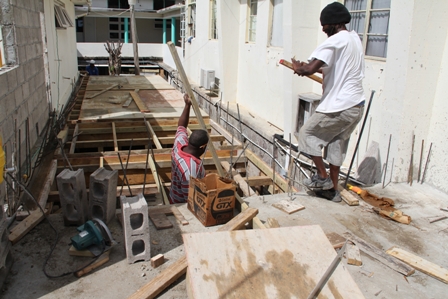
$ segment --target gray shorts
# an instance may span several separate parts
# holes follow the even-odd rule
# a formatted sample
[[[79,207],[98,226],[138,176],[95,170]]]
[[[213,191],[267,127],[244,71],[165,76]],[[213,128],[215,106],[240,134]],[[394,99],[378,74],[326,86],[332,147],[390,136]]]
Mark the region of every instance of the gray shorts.
[[[298,146],[299,150],[313,156],[322,156],[322,149],[326,147],[326,153],[323,157],[331,164],[337,166],[341,166],[345,158],[350,137],[363,115],[364,110],[364,106],[355,106],[344,111],[332,113],[323,113],[317,112],[312,115],[301,128],[298,135]]]

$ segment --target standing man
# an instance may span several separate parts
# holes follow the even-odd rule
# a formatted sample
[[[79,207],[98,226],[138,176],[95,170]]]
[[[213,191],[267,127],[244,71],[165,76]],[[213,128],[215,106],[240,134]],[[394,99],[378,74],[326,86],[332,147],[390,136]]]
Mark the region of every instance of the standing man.
[[[86,70],[89,74],[89,75],[93,76],[91,75],[99,75],[99,71],[97,67],[95,66],[95,62],[94,60],[90,60],[89,64],[86,68]]]
[[[362,83],[364,76],[364,58],[362,45],[358,34],[353,31],[349,32],[345,25],[351,21],[351,15],[345,6],[337,1],[326,6],[322,11],[320,17],[323,32],[327,33],[328,39],[315,49],[308,60],[308,63],[292,60],[294,70],[299,76],[310,75],[320,70],[323,74],[323,94],[320,102],[315,112],[299,131],[298,142],[299,150],[310,155],[317,168],[317,173],[309,179],[305,179],[302,184],[315,191],[317,195],[339,203],[342,198],[337,190],[339,171],[345,158],[350,136],[363,115],[365,99]],[[326,149],[326,159],[330,164],[330,175],[328,176],[323,162],[322,153],[322,148]]]
[[[204,153],[209,140],[207,131],[203,130],[194,130],[188,139],[187,128],[189,121],[189,117],[191,105],[192,104],[187,94],[184,95],[185,106],[178,121],[178,126],[172,151],[172,161],[170,199],[170,204],[179,203],[183,203],[187,201],[188,195],[190,177],[203,178],[205,175],[205,171],[200,158]]]

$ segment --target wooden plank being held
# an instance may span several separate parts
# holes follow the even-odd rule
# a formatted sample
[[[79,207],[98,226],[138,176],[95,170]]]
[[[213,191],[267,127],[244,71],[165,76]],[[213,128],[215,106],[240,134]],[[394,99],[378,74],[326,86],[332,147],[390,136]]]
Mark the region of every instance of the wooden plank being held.
[[[185,254],[181,258],[169,266],[162,272],[152,280],[148,283],[136,291],[135,293],[128,297],[128,299],[141,299],[143,298],[150,299],[154,298],[166,288],[170,285],[180,277],[186,273],[187,267],[187,260]],[[226,224],[219,228],[218,231],[235,230],[239,229],[245,226],[245,224],[253,219],[258,212],[258,209],[248,208],[242,212],[231,220]]]
[[[448,285],[448,270],[438,265],[428,261],[422,258],[397,247],[393,247],[386,251],[386,253],[394,257],[399,259],[404,262],[418,270],[443,282]]]
[[[357,245],[359,249],[374,258],[381,262],[385,265],[394,270],[406,276],[412,275],[415,271],[415,269],[397,259],[387,254],[380,249],[368,243],[362,239],[348,232],[347,232],[342,235]]]
[[[148,130],[151,135],[151,137],[157,149],[161,149],[162,147],[162,146],[150,123],[147,121],[145,121],[145,124]]]
[[[162,181],[157,171],[157,169],[154,161],[152,156],[148,159],[148,163],[152,172],[154,179],[160,194],[162,195],[163,201],[165,205],[170,205],[170,203],[164,187],[163,186]]]

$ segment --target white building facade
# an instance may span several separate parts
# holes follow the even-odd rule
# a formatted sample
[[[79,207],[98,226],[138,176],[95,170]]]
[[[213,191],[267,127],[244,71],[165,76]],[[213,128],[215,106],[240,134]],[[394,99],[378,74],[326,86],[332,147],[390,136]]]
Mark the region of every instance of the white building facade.
[[[376,91],[359,148],[358,155],[361,159],[372,141],[379,142],[381,159],[385,164],[390,136],[391,140],[386,181],[401,182],[407,181],[411,159],[413,138],[415,134],[413,157],[413,178],[417,181],[419,168],[422,177],[431,143],[432,145],[424,181],[443,191],[448,193],[448,181],[443,179],[447,173],[447,122],[448,103],[445,98],[447,94],[448,38],[448,28],[443,25],[448,16],[448,2],[433,0],[426,1],[410,0],[350,0],[342,1],[352,13],[352,21],[349,26],[357,31],[362,39],[365,52],[366,76],[364,82],[366,98],[370,98],[372,90]],[[269,122],[283,129],[285,134],[293,133],[297,128],[298,107],[299,95],[305,93],[321,94],[321,85],[309,79],[293,75],[291,70],[278,63],[280,59],[290,60],[294,56],[300,60],[306,60],[314,49],[327,38],[322,31],[319,20],[321,10],[332,1],[281,0],[243,0],[239,1],[221,0],[188,0],[187,4],[187,35],[192,43],[185,43],[184,66],[189,77],[199,83],[201,70],[213,70],[219,81],[223,102],[235,102]],[[361,122],[351,139],[351,152],[359,133]],[[422,139],[425,145],[421,151]],[[348,157],[352,155],[349,149]]]

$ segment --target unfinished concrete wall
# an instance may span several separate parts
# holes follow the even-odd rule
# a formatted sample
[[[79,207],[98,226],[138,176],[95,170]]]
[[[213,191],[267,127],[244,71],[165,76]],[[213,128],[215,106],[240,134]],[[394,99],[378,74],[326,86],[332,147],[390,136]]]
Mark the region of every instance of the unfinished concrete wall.
[[[5,38],[6,58],[7,63],[10,67],[0,71],[0,128],[3,139],[4,147],[7,151],[6,159],[9,168],[11,164],[11,157],[13,150],[16,155],[15,165],[20,161],[24,163],[26,158],[25,143],[26,138],[33,145],[48,119],[49,107],[46,92],[44,64],[40,16],[43,11],[43,1],[36,0],[30,1],[18,1],[0,0],[1,13],[0,17],[3,34]],[[16,154],[20,147],[20,155]],[[30,134],[25,134],[28,129]],[[12,148],[15,141],[15,149]]]

